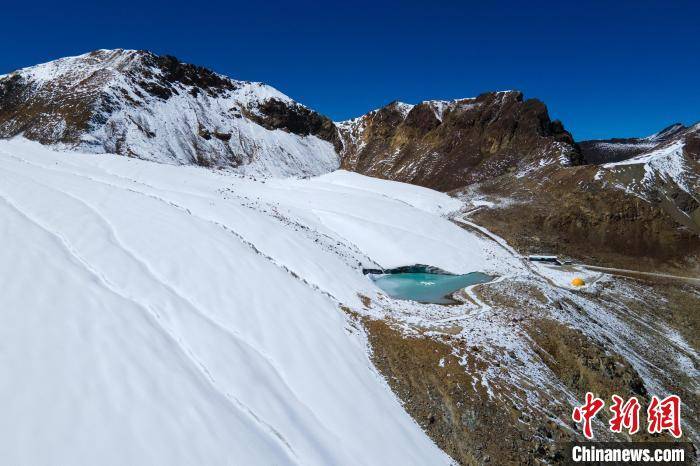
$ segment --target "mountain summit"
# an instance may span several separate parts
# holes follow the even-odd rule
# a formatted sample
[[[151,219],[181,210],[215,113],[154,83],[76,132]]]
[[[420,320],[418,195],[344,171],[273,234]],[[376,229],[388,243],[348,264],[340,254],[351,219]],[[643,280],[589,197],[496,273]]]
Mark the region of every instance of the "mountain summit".
[[[321,174],[337,168],[339,163],[336,152],[340,147],[336,129],[331,121],[265,84],[231,79],[198,66],[183,63],[171,56],[159,56],[146,51],[116,49],[95,51],[19,70],[0,77],[0,137],[22,136],[39,142],[92,153],[113,153],[159,162],[224,167],[237,167],[243,172],[276,176]]]
[[[416,184],[444,191],[460,188],[466,185],[488,179],[535,164],[577,164],[581,162],[580,153],[571,136],[559,121],[551,121],[545,104],[535,99],[524,100],[522,93],[517,91],[488,92],[477,97],[449,101],[435,100],[413,105],[395,102],[356,119],[338,124],[345,143],[341,167],[368,175]]]

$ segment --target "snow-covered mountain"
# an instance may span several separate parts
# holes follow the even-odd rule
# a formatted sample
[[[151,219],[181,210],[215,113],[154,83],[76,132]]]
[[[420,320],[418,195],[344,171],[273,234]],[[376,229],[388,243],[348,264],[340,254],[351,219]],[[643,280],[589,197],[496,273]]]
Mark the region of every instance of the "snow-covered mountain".
[[[237,168],[240,172],[276,176],[301,176],[325,173],[339,167],[336,149],[340,147],[336,129],[331,121],[299,104],[277,90],[262,83],[233,80],[200,67],[182,63],[173,57],[155,55],[150,52],[118,49],[96,51],[19,70],[0,78],[0,137],[22,136],[47,144],[94,153],[114,153],[160,162]]]
[[[649,136],[641,138],[616,138],[604,140],[588,140],[579,142],[583,157],[587,163],[598,164],[609,163],[621,161],[652,150],[665,142],[668,142],[687,132],[688,128],[678,122],[667,127],[660,131]]]
[[[615,172],[621,180],[626,177],[620,175],[625,171],[628,179],[625,189],[642,194],[657,190],[664,184],[671,184],[692,197],[700,192],[700,155],[697,150],[700,143],[700,123],[688,128],[680,129],[672,136],[660,138],[656,135],[638,140],[629,144],[638,147],[633,156],[602,164],[599,171],[599,177],[603,177],[610,172]],[[641,178],[633,176],[632,170],[641,173]]]
[[[674,125],[649,137],[619,142],[597,142],[596,149],[611,161],[600,165],[594,178],[603,184],[603,188],[612,187],[659,205],[681,225],[700,235],[700,123],[689,127]]]

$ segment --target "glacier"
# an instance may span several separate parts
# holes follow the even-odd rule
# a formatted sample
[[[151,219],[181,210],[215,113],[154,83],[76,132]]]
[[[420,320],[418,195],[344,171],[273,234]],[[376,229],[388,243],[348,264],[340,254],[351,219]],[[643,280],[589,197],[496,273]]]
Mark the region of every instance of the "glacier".
[[[514,259],[492,242],[459,228],[445,217],[463,206],[460,201],[428,189],[341,171],[310,179],[262,179],[200,167],[166,165],[114,155],[60,152],[22,138],[0,141],[0,230],[3,237],[0,306],[0,440],[0,456],[9,464],[451,464],[451,459],[440,450],[410,417],[370,361],[364,331],[353,327],[340,307],[361,308],[360,294],[375,297],[379,291],[361,272],[361,267],[428,263],[456,273],[478,270],[494,273],[505,270]]]

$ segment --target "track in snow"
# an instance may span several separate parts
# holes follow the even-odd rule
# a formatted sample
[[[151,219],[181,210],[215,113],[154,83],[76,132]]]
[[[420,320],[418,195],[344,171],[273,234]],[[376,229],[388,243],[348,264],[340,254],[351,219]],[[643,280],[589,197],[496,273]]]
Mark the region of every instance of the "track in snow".
[[[357,292],[372,293],[373,285],[347,264],[269,216],[222,197],[218,189],[232,181],[207,170],[168,167],[122,158],[56,154],[35,144],[13,141],[0,143],[0,231],[5,245],[0,253],[0,278],[6,285],[0,297],[0,400],[4,414],[0,423],[0,451],[7,462],[21,464],[232,464],[447,464],[451,460],[426,437],[371,366],[361,335],[350,334],[337,302],[351,303]],[[271,198],[305,190],[295,182],[274,188],[236,178],[236,191],[255,198],[258,190],[277,190]],[[373,199],[392,205],[398,202],[363,189],[339,187],[325,197]],[[318,222],[312,210],[290,206],[285,213],[305,223]],[[428,214],[403,203],[403,213],[425,218]],[[345,240],[321,223],[313,223],[320,232]],[[380,229],[406,228],[388,223]]]

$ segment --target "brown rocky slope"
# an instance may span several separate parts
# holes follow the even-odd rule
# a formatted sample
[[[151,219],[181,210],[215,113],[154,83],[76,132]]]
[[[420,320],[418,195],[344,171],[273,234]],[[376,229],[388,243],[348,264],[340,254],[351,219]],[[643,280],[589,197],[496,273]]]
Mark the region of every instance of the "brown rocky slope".
[[[697,268],[700,252],[700,126],[673,125],[650,137],[576,143],[560,122],[550,120],[546,106],[536,99],[524,99],[521,92],[510,91],[484,94],[476,98],[451,101],[427,101],[414,106],[395,102],[361,117],[338,124],[343,142],[341,167],[375,177],[401,181],[450,192],[467,200],[474,199],[479,208],[474,218],[510,241],[524,252],[553,252],[601,264],[680,271]]]
[[[506,238],[523,252],[550,252],[564,254],[586,262],[646,270],[665,270],[682,275],[699,275],[700,246],[700,126],[696,125],[643,149],[635,156],[616,163],[590,164],[574,167],[536,166],[525,173],[505,175],[455,192],[464,198],[491,199],[494,203],[488,203],[473,213],[473,218]],[[608,152],[605,156],[617,159],[621,155]]]
[[[406,182],[446,191],[507,173],[528,162],[543,160],[554,160],[566,165],[582,163],[580,153],[571,136],[559,121],[551,121],[545,105],[536,99],[523,100],[523,93],[513,91],[482,94],[475,98],[450,101],[427,101],[413,106],[395,102],[361,117],[338,125],[344,142],[341,168],[372,176]]]

